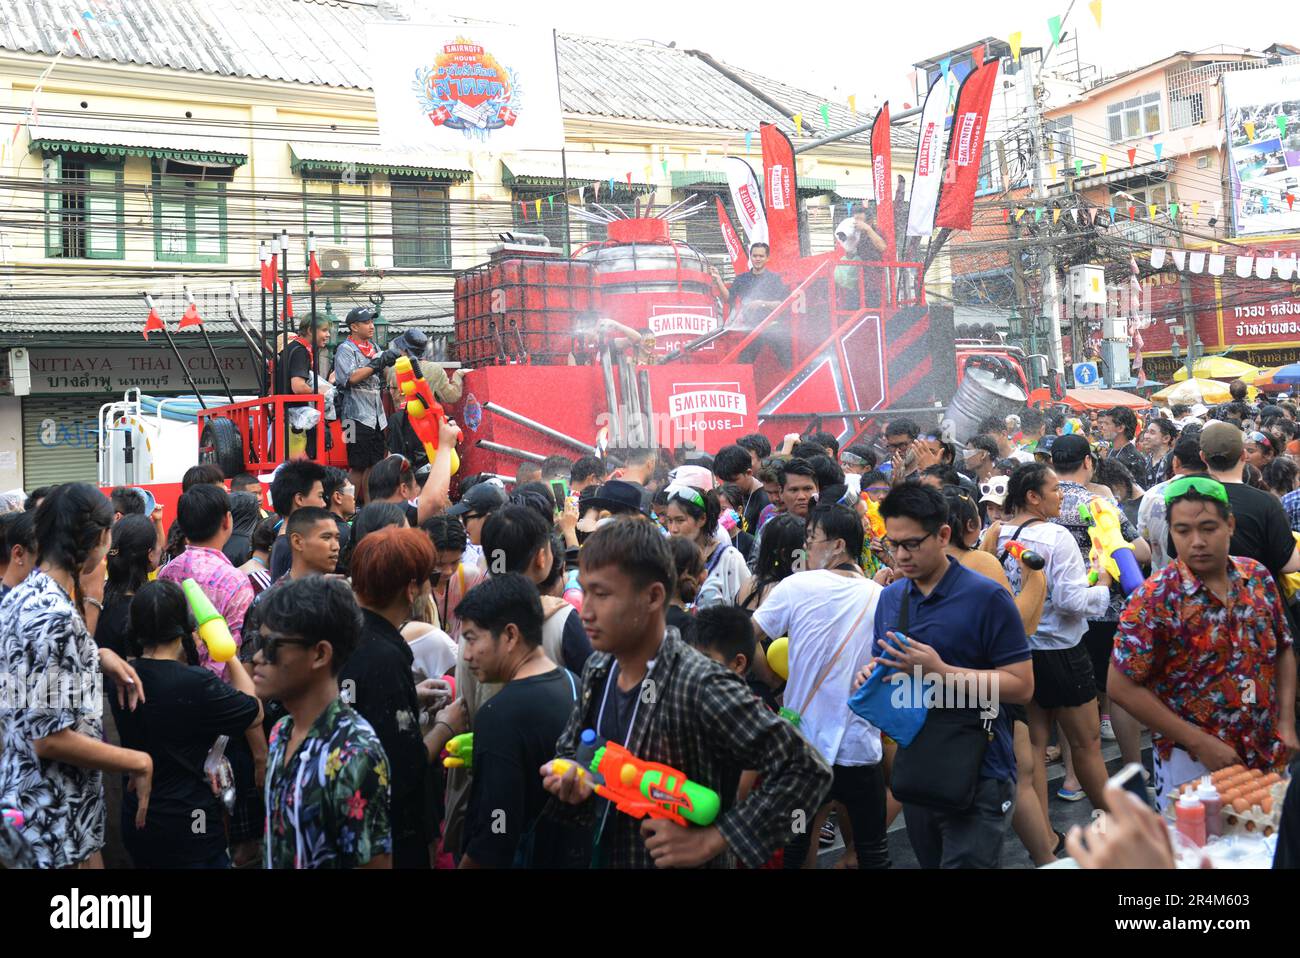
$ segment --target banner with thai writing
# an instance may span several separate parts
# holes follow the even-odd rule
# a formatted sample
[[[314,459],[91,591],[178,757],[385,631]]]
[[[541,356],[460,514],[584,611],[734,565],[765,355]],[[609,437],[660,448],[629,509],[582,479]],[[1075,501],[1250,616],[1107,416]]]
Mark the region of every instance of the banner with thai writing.
[[[972,223],[974,195],[977,188],[991,101],[1000,61],[992,59],[969,75],[960,88],[946,155],[946,165],[935,222],[936,226],[969,231]]]
[[[759,126],[764,169],[763,196],[767,214],[769,242],[773,261],[777,268],[800,258],[795,162],[792,142],[775,124],[764,123]]]
[[[552,33],[520,27],[397,23],[367,24],[368,64],[373,86],[381,140],[386,148],[401,150],[485,151],[558,150],[564,146],[564,136]]]

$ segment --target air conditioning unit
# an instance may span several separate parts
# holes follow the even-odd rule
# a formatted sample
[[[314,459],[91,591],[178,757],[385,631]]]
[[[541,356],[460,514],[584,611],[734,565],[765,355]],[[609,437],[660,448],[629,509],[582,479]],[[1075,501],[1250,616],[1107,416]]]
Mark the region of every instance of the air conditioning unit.
[[[1071,267],[1069,273],[1069,285],[1071,300],[1076,304],[1105,305],[1107,301],[1107,291],[1105,283],[1103,267],[1094,265],[1080,265]]]
[[[361,269],[364,263],[364,254],[346,247],[323,247],[317,251],[317,260],[323,276],[317,282],[317,290],[326,292],[351,290],[361,284],[361,277],[349,274],[354,270]]]

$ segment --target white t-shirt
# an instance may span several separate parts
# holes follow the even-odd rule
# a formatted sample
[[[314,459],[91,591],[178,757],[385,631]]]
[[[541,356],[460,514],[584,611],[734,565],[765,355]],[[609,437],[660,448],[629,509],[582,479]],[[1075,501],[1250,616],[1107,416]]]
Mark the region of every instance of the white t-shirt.
[[[1031,650],[1063,650],[1078,645],[1088,628],[1088,620],[1103,617],[1109,605],[1110,591],[1106,586],[1089,586],[1085,565],[1077,542],[1066,527],[1054,522],[1037,522],[1024,526],[1017,540],[1044,557],[1047,592],[1038,628],[1028,639]],[[1018,561],[1008,555],[1003,564],[1014,593],[1018,595],[1022,589],[1021,570]],[[998,542],[999,551],[1005,547],[1016,529],[1011,524],[1003,522]]]
[[[826,570],[797,572],[774,586],[753,616],[760,628],[770,637],[788,636],[788,679],[783,699],[788,707],[801,710],[801,731],[830,764],[845,766],[873,765],[882,760],[880,732],[848,708],[854,675],[869,661],[874,637],[874,616],[882,587],[868,578],[845,576]],[[805,708],[804,704],[855,620],[858,625],[816,693]]]
[[[731,545],[728,537],[728,544],[721,546],[721,552],[700,589],[695,605],[698,610],[718,605],[734,605],[737,597],[752,576],[745,558],[739,550]]]
[[[436,627],[432,627],[414,640],[408,640],[408,645],[414,657],[412,665],[413,672],[422,673],[424,678],[441,678],[456,664],[457,646],[447,633]]]

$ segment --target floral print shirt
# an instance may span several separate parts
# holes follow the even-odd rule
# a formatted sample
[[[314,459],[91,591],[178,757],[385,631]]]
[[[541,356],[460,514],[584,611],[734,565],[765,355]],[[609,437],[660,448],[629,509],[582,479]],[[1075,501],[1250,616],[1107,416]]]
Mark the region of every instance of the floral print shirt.
[[[34,852],[37,868],[64,868],[78,864],[104,846],[105,810],[101,771],[38,758],[33,744],[67,728],[97,741],[103,739],[102,681],[96,644],[67,594],[47,573],[35,570],[0,601],[0,750],[0,806],[21,809],[26,821],[22,834]]]
[[[283,869],[314,868],[343,869],[364,865],[377,855],[391,854],[389,763],[375,731],[364,718],[337,697],[318,718],[293,755],[285,759],[293,729],[293,716],[282,717],[273,728],[268,745],[266,793],[266,867]]]
[[[1229,557],[1227,605],[1208,589],[1182,560],[1175,560],[1155,574],[1131,595],[1120,619],[1112,661],[1116,668],[1131,680],[1150,689],[1174,713],[1232,746],[1248,767],[1281,771],[1286,761],[1286,750],[1277,734],[1276,665],[1278,655],[1293,644],[1275,582],[1261,563],[1244,557]],[[1155,735],[1155,746],[1162,760],[1168,760],[1174,744]]]

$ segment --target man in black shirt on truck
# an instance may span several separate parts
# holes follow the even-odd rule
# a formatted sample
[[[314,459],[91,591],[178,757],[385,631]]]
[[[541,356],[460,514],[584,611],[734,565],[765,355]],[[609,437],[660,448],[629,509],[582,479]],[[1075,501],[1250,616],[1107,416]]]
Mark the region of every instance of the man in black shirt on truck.
[[[771,250],[767,243],[753,243],[750,249],[750,271],[736,276],[729,291],[715,267],[712,272],[715,283],[721,295],[728,299],[732,325],[742,330],[752,330],[787,298],[790,291],[779,275],[766,269]],[[771,328],[747,347],[740,357],[740,362],[752,362],[762,344],[769,344],[788,368],[792,361],[789,330],[785,328]]]

